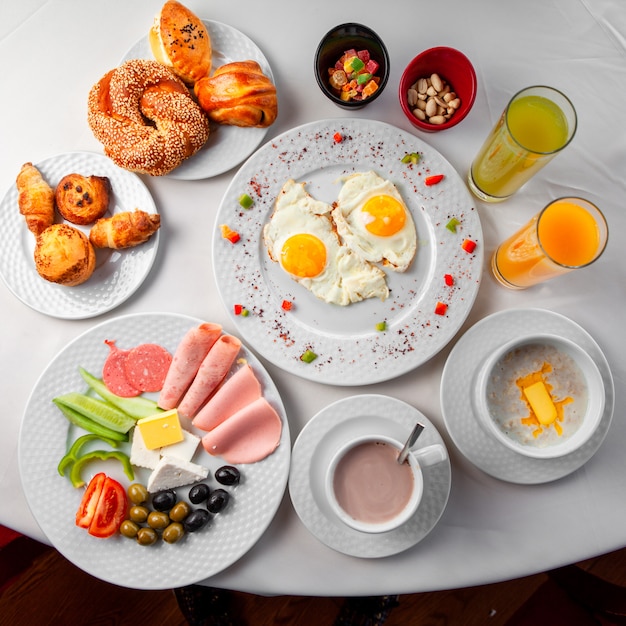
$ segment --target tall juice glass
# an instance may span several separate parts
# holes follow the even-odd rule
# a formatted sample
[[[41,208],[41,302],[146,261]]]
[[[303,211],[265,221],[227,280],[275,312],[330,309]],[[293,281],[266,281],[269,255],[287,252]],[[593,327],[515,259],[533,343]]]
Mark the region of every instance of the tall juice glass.
[[[468,176],[468,183],[471,190],[479,199],[489,202],[503,201],[512,195],[557,154],[567,146],[575,134],[577,121],[575,109],[567,97],[555,89],[544,86],[534,86],[519,91],[511,100],[472,163]]]
[[[604,251],[608,237],[608,226],[602,213],[595,205],[581,198],[566,197],[554,200],[517,232],[499,246],[492,256],[491,265],[492,271],[497,280],[506,287],[517,289],[523,289],[593,263]]]

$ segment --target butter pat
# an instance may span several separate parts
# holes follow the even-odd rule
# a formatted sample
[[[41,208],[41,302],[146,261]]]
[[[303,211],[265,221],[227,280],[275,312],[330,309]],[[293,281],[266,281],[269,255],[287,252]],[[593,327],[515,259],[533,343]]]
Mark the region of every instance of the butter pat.
[[[183,441],[184,437],[177,411],[175,408],[155,415],[138,420],[137,425],[141,433],[145,446],[149,451]]]
[[[557,410],[544,383],[540,381],[524,388],[524,393],[532,409],[540,424],[545,425],[549,425],[553,423],[557,416]]]

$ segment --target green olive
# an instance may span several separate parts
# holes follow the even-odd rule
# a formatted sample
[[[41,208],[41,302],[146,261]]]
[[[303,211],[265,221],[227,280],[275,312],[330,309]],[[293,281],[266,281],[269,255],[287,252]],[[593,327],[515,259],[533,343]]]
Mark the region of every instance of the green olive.
[[[146,521],[150,512],[148,508],[144,506],[137,505],[130,507],[129,514],[129,519],[137,523],[142,523]]]
[[[148,501],[149,497],[149,493],[144,485],[138,483],[134,483],[129,486],[127,491],[129,499],[133,504],[138,505],[143,504]]]
[[[184,501],[180,501],[174,505],[174,506],[169,512],[169,516],[172,521],[176,522],[180,522],[184,520],[189,514],[191,509],[188,503]]]
[[[128,520],[124,520],[120,526],[120,533],[124,536],[130,538],[135,538],[140,528],[138,524],[131,520],[127,519]]]
[[[154,529],[163,529],[167,527],[170,523],[169,517],[166,513],[158,511],[153,511],[149,513],[147,518],[147,522],[150,527]]]
[[[150,545],[154,544],[157,540],[158,536],[155,530],[151,528],[147,527],[143,527],[139,529],[136,537],[137,541],[140,545]]]
[[[183,537],[185,533],[183,525],[179,522],[174,522],[170,524],[163,530],[162,537],[164,541],[171,544],[177,542]]]

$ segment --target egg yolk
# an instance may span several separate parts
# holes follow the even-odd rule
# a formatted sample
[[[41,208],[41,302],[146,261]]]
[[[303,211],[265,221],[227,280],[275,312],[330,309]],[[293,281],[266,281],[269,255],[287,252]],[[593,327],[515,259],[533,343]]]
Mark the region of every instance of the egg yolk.
[[[285,242],[281,251],[281,264],[286,271],[295,276],[303,278],[311,278],[316,276],[324,270],[326,263],[326,248],[323,242],[317,237],[307,233],[290,236]]]
[[[371,198],[364,204],[361,210],[363,214],[365,227],[371,234],[383,237],[388,237],[395,234],[401,230],[405,224],[406,218],[405,210],[403,206],[399,201],[392,197],[387,195],[379,195]]]

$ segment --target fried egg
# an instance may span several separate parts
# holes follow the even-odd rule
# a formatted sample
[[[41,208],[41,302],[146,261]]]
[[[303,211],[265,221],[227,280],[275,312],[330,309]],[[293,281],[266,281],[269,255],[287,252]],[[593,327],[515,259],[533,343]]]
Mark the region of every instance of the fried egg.
[[[407,270],[412,262],[417,250],[417,235],[413,218],[397,188],[389,181],[372,171],[355,173],[345,178],[332,212],[332,216],[339,234],[346,245],[369,263],[381,263],[392,271],[403,272]]]
[[[332,207],[328,204],[315,199],[304,189],[304,184],[289,180],[280,191],[272,215],[263,230],[263,239],[271,259],[280,264],[281,268],[294,280],[326,302],[343,306],[369,298],[377,297],[384,301],[389,294],[384,272],[379,268],[365,261],[341,243],[330,217]]]

